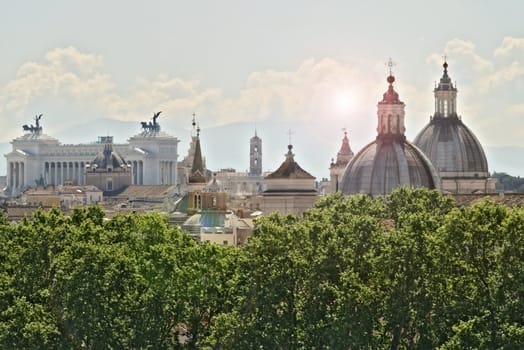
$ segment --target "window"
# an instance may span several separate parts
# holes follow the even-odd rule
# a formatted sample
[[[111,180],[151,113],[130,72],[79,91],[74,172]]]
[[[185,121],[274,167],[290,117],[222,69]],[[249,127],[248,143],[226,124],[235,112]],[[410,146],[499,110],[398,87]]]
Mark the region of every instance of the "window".
[[[195,194],[194,197],[194,207],[198,209],[202,208],[201,207],[201,198],[200,194]]]
[[[107,179],[107,190],[109,191],[113,190],[113,183],[112,179]]]
[[[258,146],[254,146],[254,152],[258,152]]]

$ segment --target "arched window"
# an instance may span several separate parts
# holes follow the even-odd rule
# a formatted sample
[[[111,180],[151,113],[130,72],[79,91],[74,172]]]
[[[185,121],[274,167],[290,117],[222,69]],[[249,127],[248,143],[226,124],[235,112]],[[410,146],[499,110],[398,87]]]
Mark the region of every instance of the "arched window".
[[[201,197],[199,193],[198,193],[194,195],[194,206],[196,209],[200,209],[201,207]]]

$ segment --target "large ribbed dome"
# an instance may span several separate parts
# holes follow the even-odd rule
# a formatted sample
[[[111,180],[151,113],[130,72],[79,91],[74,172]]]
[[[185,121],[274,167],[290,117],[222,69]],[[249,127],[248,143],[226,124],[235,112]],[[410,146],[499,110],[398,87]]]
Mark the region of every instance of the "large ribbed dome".
[[[434,189],[440,187],[440,182],[437,174],[428,158],[416,147],[407,141],[403,142],[392,140],[381,141],[377,140],[364,147],[351,161],[345,171],[341,188],[342,193],[351,194],[360,193],[374,195],[389,193],[398,186],[423,187]]]
[[[434,88],[435,100],[435,113],[431,118],[429,124],[415,137],[414,144],[422,150],[432,162],[442,178],[485,178],[489,177],[487,161],[481,144],[472,132],[466,126],[456,112],[456,104],[457,90],[449,78],[447,70],[448,65],[445,61],[443,75],[438,85]]]
[[[404,125],[405,107],[404,103],[400,101],[398,95],[393,88],[394,77],[390,75],[387,80],[389,84],[388,90],[384,95],[383,100],[378,103],[378,134],[376,140],[367,145],[353,158],[345,169],[341,184],[341,192],[345,194],[355,194],[359,193],[373,195],[384,195],[389,193],[394,189],[400,186],[435,188],[440,189],[440,180],[437,173],[428,158],[418,148],[407,141],[404,134],[405,129]]]
[[[420,148],[430,159],[433,163],[436,169],[440,172],[442,177],[445,177],[445,173],[457,173],[452,176],[475,177],[488,177],[488,167],[486,158],[482,147],[480,143],[473,133],[456,116],[444,118],[434,117],[430,122],[417,136],[413,143]]]

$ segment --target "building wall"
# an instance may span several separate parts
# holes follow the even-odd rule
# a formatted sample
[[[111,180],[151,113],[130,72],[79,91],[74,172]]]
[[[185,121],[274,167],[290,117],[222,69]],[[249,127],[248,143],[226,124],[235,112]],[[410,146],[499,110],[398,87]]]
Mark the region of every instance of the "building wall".
[[[316,195],[292,195],[265,196],[265,195],[261,197],[260,209],[263,211],[264,215],[268,215],[275,211],[280,213],[284,215],[289,214],[293,214],[298,216],[302,216],[304,212],[308,209],[312,208],[314,204],[319,197]]]
[[[495,193],[496,191],[495,186],[496,180],[492,178],[477,179],[471,178],[464,179],[464,178],[451,179],[447,178],[442,178],[442,191],[445,193],[460,194],[483,193]]]
[[[95,186],[103,191],[116,191],[124,188],[131,185],[131,172],[127,171],[116,171],[112,172],[98,171],[87,171],[86,174],[86,184]],[[108,187],[110,181],[111,183],[111,188]]]

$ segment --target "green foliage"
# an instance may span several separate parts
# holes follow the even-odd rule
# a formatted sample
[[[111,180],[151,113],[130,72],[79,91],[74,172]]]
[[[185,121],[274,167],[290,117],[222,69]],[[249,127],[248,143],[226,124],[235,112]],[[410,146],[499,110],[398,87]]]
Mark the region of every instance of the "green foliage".
[[[402,188],[385,197],[331,195],[323,198],[301,218],[274,214],[257,220],[255,236],[242,248],[195,243],[189,236],[167,225],[166,218],[157,214],[115,216],[107,221],[102,210],[95,206],[75,210],[69,217],[56,210],[40,212],[14,226],[0,216],[0,348],[13,349],[197,349],[336,349],[359,348],[388,349],[524,349],[524,208],[506,208],[487,200],[471,207],[455,208],[453,200],[434,191]]]
[[[500,173],[494,172],[491,176],[497,180],[496,189],[500,191],[513,192],[520,192],[520,193],[524,192],[524,179],[519,176],[512,176],[505,173],[504,172]]]

